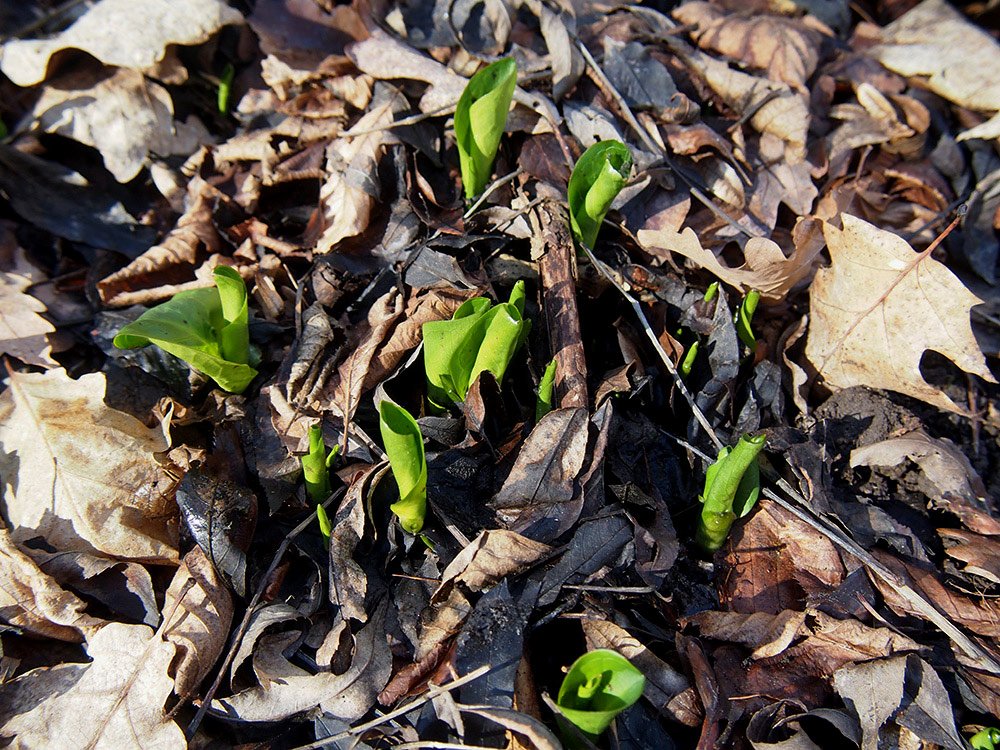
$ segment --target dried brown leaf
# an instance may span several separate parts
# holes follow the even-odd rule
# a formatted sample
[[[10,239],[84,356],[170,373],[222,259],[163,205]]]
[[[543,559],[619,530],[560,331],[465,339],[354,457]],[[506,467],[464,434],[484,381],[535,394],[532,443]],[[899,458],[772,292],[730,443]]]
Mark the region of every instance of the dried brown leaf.
[[[843,230],[828,224],[823,227],[833,264],[817,272],[810,294],[810,328],[805,354],[829,387],[840,388],[861,385],[900,392],[953,412],[964,411],[937,388],[927,383],[920,372],[920,359],[929,348],[952,359],[962,369],[995,383],[970,326],[969,310],[980,301],[944,265],[925,254],[916,254],[905,240],[851,215],[842,215]]]
[[[33,282],[32,277],[39,275],[25,259],[23,250],[16,248],[11,267],[0,273],[0,353],[11,355],[25,363],[45,368],[57,367],[58,363],[51,357],[52,351],[48,336],[57,329],[39,313],[45,313],[47,309],[43,302],[25,292]]]
[[[954,543],[954,546],[947,546],[945,550],[948,556],[966,564],[963,568],[965,572],[985,578],[1000,585],[1000,539],[980,535],[964,531],[951,529],[939,529],[938,533],[944,540]]]
[[[96,372],[72,381],[63,369],[55,369],[43,374],[11,373],[7,390],[0,397],[0,440],[5,448],[0,457],[0,473],[5,479],[4,515],[11,525],[12,538],[18,542],[41,536],[53,549],[89,551],[136,561],[169,562],[177,560],[177,512],[171,484],[153,455],[170,447],[166,424],[151,429],[132,416],[109,408],[103,401],[106,388],[105,375]]]

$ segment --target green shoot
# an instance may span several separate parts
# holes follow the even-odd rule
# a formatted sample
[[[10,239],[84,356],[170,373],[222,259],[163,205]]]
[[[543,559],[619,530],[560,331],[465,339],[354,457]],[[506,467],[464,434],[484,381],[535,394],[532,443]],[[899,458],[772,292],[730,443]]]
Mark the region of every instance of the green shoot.
[[[969,741],[971,746],[975,750],[996,750],[1000,745],[1000,729],[992,727],[988,727],[981,730],[971,737]]]
[[[235,68],[231,63],[227,63],[220,78],[217,95],[217,107],[219,112],[224,115],[228,113],[229,108],[232,84],[235,74]]]
[[[601,224],[612,202],[624,186],[632,167],[632,155],[627,146],[619,141],[608,141],[593,144],[581,157],[574,168],[568,186],[568,200],[572,233],[576,240],[592,250]]]
[[[411,414],[391,401],[383,400],[379,406],[381,434],[393,475],[399,490],[400,500],[389,507],[398,517],[403,529],[412,534],[418,534],[423,527],[426,511],[427,467],[423,439],[419,426]]]
[[[557,704],[563,717],[591,739],[596,739],[611,723],[617,714],[634,704],[642,695],[645,684],[645,676],[624,657],[612,650],[599,649],[587,653],[577,659],[570,668],[563,681],[558,694]]]
[[[322,504],[317,504],[316,509],[317,520],[323,537],[328,547],[332,530],[332,524],[326,510]]]
[[[505,58],[493,63],[477,73],[470,79],[457,104],[454,120],[461,172],[466,199],[471,200],[483,192],[489,179],[500,140],[505,129],[507,117],[517,80],[517,67],[513,58]]]
[[[180,292],[166,302],[145,312],[135,321],[123,327],[115,337],[113,343],[117,348],[130,349],[153,344],[188,363],[192,368],[210,377],[224,390],[235,393],[242,393],[257,374],[251,363],[252,353],[249,340],[247,292],[243,280],[235,269],[219,265],[214,271],[216,287]]]
[[[323,440],[321,427],[317,424],[309,427],[309,452],[300,458],[307,493],[312,501],[316,503],[321,503],[329,496],[331,489],[329,474],[329,468],[339,451],[339,446],[335,446],[327,453]]]
[[[536,412],[535,417],[537,422],[553,409],[554,386],[557,362],[554,358],[547,366],[540,381],[536,401]]]
[[[699,350],[699,341],[695,340],[690,346],[685,354],[680,366],[680,373],[682,377],[688,377],[692,369]]]
[[[705,550],[711,552],[721,548],[735,519],[747,515],[757,502],[760,492],[760,478],[757,457],[767,441],[764,434],[741,437],[735,448],[723,448],[716,461],[707,469],[704,492],[699,499],[703,505],[695,540]]]
[[[756,340],[751,327],[752,318],[760,300],[760,293],[755,290],[751,290],[743,299],[734,317],[734,322],[736,326],[738,336],[748,348],[754,349],[756,345]]]
[[[442,411],[451,403],[464,401],[470,386],[482,372],[489,371],[500,383],[516,351],[526,339],[531,323],[523,318],[525,294],[523,280],[515,284],[508,302],[493,306],[489,299],[480,297],[468,300],[456,310],[451,320],[429,322],[423,325],[424,360],[429,402],[433,410]]]
[[[8,135],[8,130],[3,120],[0,118],[0,139],[5,139]]]
[[[703,298],[705,302],[709,302],[713,300],[717,295],[719,288],[719,282],[715,281],[710,284],[705,293]]]

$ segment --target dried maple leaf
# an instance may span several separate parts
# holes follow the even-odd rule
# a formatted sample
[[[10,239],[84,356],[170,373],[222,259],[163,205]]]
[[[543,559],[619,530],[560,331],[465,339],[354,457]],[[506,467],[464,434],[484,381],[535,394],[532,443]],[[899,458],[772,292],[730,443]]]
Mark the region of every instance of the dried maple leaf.
[[[962,409],[920,375],[920,359],[929,348],[951,359],[962,369],[995,383],[972,331],[968,311],[981,302],[946,267],[929,256],[927,251],[917,254],[904,239],[850,215],[842,215],[843,230],[826,223],[824,232],[833,264],[817,272],[810,294],[810,327],[805,355],[829,386],[837,389],[860,385],[896,391],[960,414]]]
[[[6,391],[0,397],[0,474],[6,483],[2,509],[16,543],[43,536],[49,546],[60,551],[96,551],[112,557],[153,562],[176,561],[177,513],[169,482],[153,455],[170,447],[165,425],[151,429],[131,415],[109,408],[103,401],[107,384],[103,373],[91,373],[73,381],[62,368],[42,374],[11,373]]]

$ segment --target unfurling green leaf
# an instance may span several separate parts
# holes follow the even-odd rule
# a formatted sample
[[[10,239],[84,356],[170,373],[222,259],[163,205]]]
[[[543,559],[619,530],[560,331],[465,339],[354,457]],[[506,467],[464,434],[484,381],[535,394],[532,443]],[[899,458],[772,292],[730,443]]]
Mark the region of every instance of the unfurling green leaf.
[[[632,155],[627,146],[619,141],[602,141],[591,146],[581,157],[575,166],[568,185],[568,199],[572,232],[576,240],[589,248],[593,249],[600,226],[612,202],[624,186],[632,167]]]
[[[418,424],[409,412],[390,401],[384,399],[379,406],[381,436],[395,481],[399,490],[400,500],[389,507],[398,517],[403,530],[416,535],[423,527],[426,511],[427,467],[422,434]]]
[[[609,726],[617,714],[632,705],[641,697],[645,684],[644,675],[624,657],[612,650],[598,649],[587,653],[577,659],[570,668],[563,681],[558,694],[557,704],[564,718],[573,724],[591,738],[595,738]]]
[[[988,727],[982,729],[970,738],[970,746],[976,750],[996,750],[1000,745],[1000,729],[992,727]]]
[[[540,381],[536,401],[536,412],[535,417],[537,422],[553,409],[553,404],[554,386],[557,362],[554,358],[547,366]]]
[[[734,449],[723,448],[716,461],[707,469],[704,492],[699,500],[703,503],[695,541],[706,551],[715,551],[722,546],[735,519],[746,515],[756,505],[760,492],[760,478],[757,457],[767,441],[764,433],[753,436],[743,436]]]
[[[760,293],[756,290],[751,290],[743,299],[734,317],[737,333],[739,337],[748,348],[754,349],[756,345],[756,340],[751,327],[753,316],[760,299]]]
[[[466,198],[470,200],[482,193],[491,173],[498,146],[506,125],[507,116],[516,85],[517,69],[515,61],[511,58],[504,58],[486,67],[471,78],[457,104],[454,121],[463,183]]]
[[[450,320],[428,322],[423,325],[424,360],[429,402],[433,409],[442,411],[449,403],[463,402],[470,386],[483,371],[490,371],[499,384],[514,355],[526,338],[530,329],[530,322],[523,318],[525,290],[523,280],[514,285],[509,301],[495,306],[486,298],[469,299],[457,309]]]
[[[309,429],[309,452],[300,458],[307,493],[313,502],[320,503],[328,497],[331,491],[329,476],[329,467],[339,451],[339,446],[335,446],[327,453],[322,436],[322,430],[320,425],[312,425]]]
[[[192,368],[210,377],[222,388],[232,393],[241,393],[258,373],[250,364],[252,351],[249,342],[247,293],[243,280],[235,269],[220,265],[214,271],[216,287],[180,292],[166,302],[145,312],[136,320],[120,329],[113,342],[117,348],[128,349],[153,344],[188,363]]]

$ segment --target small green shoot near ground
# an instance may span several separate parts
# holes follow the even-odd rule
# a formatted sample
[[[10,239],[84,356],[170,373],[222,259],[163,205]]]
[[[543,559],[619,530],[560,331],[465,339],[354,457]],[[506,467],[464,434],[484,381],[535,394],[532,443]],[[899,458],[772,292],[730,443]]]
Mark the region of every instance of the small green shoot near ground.
[[[558,694],[557,704],[562,713],[563,718],[573,724],[591,739],[596,739],[611,723],[617,714],[634,704],[641,697],[645,684],[644,675],[624,657],[612,650],[598,649],[584,654],[575,661],[564,678]]]
[[[130,349],[153,344],[188,363],[193,369],[210,377],[224,390],[234,393],[242,393],[257,374],[251,363],[252,354],[249,339],[247,291],[243,281],[236,269],[220,265],[214,269],[215,287],[181,292],[166,302],[143,313],[138,319],[122,328],[112,341],[117,348]]]
[[[682,377],[688,377],[692,369],[700,347],[699,341],[695,340],[689,347],[685,354],[680,366],[680,373]]]
[[[992,727],[988,727],[982,729],[970,738],[970,746],[976,750],[996,750],[1000,745],[1000,729]]]
[[[217,107],[219,112],[224,115],[228,114],[231,94],[232,84],[235,74],[235,68],[231,63],[227,63],[220,78],[217,96]]]
[[[735,519],[747,515],[757,502],[760,492],[760,478],[757,457],[767,441],[765,435],[743,436],[734,448],[723,448],[716,461],[707,469],[704,492],[699,500],[703,503],[695,540],[705,551],[712,552],[722,547]]]
[[[710,284],[706,290],[702,299],[706,302],[710,302],[717,296],[719,288],[719,282],[715,281]]]
[[[459,307],[450,320],[428,322],[423,325],[424,359],[429,404],[434,411],[444,411],[450,403],[457,403],[464,400],[470,386],[483,371],[490,371],[499,384],[515,353],[527,337],[531,323],[523,318],[525,295],[524,283],[520,281],[515,284],[508,302],[493,306],[489,299],[480,297],[468,300]]]
[[[600,226],[611,204],[624,186],[632,167],[632,156],[630,150],[622,142],[609,140],[596,143],[586,150],[575,166],[568,185],[568,199],[572,232],[575,239],[588,248],[593,249]]]
[[[755,290],[751,290],[743,299],[734,317],[734,321],[738,336],[745,345],[752,350],[756,347],[756,339],[751,327],[752,319],[760,299],[760,293]]]
[[[457,104],[454,120],[461,172],[466,199],[472,200],[484,191],[491,172],[498,147],[505,128],[507,117],[517,80],[517,67],[513,58],[505,58],[493,63],[477,73],[470,79]]]
[[[300,458],[307,493],[309,497],[317,506],[317,517],[321,532],[326,540],[329,540],[331,526],[329,518],[321,503],[330,495],[331,489],[329,474],[329,468],[339,451],[339,446],[335,446],[327,453],[322,436],[322,429],[320,425],[312,425],[309,429],[309,452]]]
[[[419,426],[411,414],[391,401],[383,400],[379,407],[381,436],[399,492],[400,499],[389,507],[398,518],[403,529],[412,534],[417,534],[423,528],[426,510],[427,467],[423,439]]]
[[[535,416],[537,422],[553,409],[553,403],[554,385],[557,361],[554,358],[547,366],[540,380],[539,385],[536,402],[536,411]]]

